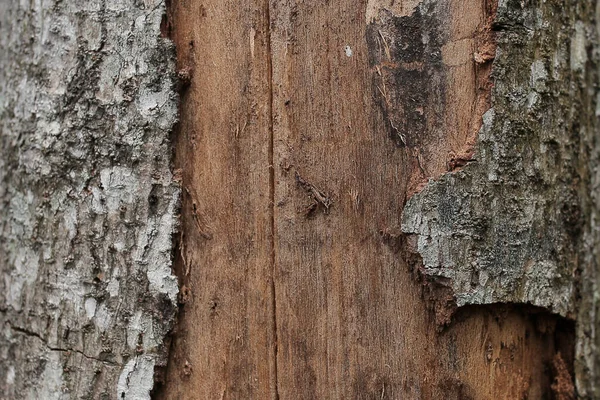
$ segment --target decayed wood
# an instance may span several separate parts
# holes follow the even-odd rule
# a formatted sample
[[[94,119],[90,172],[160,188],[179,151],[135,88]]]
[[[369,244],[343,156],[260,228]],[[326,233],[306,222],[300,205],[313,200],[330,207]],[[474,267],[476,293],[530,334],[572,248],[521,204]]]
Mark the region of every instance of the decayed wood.
[[[406,199],[432,178],[470,163],[478,129],[490,100],[489,70],[495,52],[491,27],[495,6],[486,2],[454,0],[432,2],[340,1],[332,2],[255,1],[246,3],[181,1],[173,4],[172,26],[180,71],[193,71],[183,99],[177,151],[178,167],[184,171],[183,228],[179,269],[187,292],[164,389],[164,398],[439,398],[510,399],[550,397],[555,374],[563,384],[572,381],[573,323],[536,308],[503,305],[463,307],[446,328],[454,304],[452,283],[416,272],[420,257],[407,250],[400,219]],[[570,386],[554,384],[555,392]]]

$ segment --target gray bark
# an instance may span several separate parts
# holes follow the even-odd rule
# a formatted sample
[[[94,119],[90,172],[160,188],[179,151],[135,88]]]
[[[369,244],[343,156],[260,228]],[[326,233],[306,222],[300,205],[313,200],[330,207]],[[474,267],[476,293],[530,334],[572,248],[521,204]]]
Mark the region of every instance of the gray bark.
[[[414,249],[423,258],[422,273],[429,279],[453,290],[457,305],[504,303],[523,303],[535,305],[577,321],[575,380],[580,398],[600,398],[600,338],[596,332],[597,325],[600,241],[598,214],[600,203],[598,129],[598,34],[596,22],[600,9],[591,2],[571,1],[524,1],[500,0],[495,25],[498,32],[498,47],[493,69],[492,107],[484,116],[473,160],[459,172],[446,174],[410,199],[403,213],[403,231],[411,236]]]
[[[493,73],[494,83],[492,107],[484,116],[474,157],[461,171],[444,175],[409,200],[403,215],[403,231],[417,235],[417,249],[422,256],[426,274],[451,280],[458,305],[509,302],[531,303],[565,316],[573,312],[574,273],[578,266],[576,254],[581,231],[582,206],[578,191],[584,190],[576,179],[585,161],[580,155],[592,121],[588,119],[589,94],[586,90],[585,66],[587,59],[585,25],[573,7],[574,17],[562,12],[557,1],[523,6],[501,1],[496,20],[498,44]]]
[[[163,0],[18,1],[7,0],[0,2],[0,304],[0,397],[10,399],[108,398],[147,399],[153,386],[154,368],[167,362],[163,339],[172,326],[176,309],[177,281],[171,273],[172,234],[175,228],[179,190],[170,169],[171,151],[169,136],[177,114],[177,97],[173,88],[173,44],[161,37],[160,26],[165,7]]]

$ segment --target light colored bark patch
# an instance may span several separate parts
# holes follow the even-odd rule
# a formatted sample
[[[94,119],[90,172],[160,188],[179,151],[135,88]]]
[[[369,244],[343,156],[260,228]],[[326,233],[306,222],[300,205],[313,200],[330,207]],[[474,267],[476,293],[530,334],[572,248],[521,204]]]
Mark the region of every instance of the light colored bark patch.
[[[0,3],[0,322],[0,386],[6,398],[118,398],[147,399],[154,384],[154,367],[166,364],[165,334],[171,329],[176,309],[177,282],[171,271],[172,234],[176,228],[179,189],[170,170],[171,156],[170,131],[177,117],[177,96],[174,90],[174,46],[160,34],[160,23],[166,8],[163,0],[131,1],[94,0],[83,2],[64,1],[22,2],[10,0]]]

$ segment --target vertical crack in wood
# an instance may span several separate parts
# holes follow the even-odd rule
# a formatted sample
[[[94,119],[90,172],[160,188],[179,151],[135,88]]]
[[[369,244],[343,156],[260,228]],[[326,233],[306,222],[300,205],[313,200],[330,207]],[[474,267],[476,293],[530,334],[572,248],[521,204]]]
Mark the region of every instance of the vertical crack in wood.
[[[274,159],[274,121],[273,66],[273,58],[271,46],[271,26],[270,0],[266,0],[265,5],[265,11],[267,46],[266,56],[268,78],[269,114],[269,146],[268,150],[269,168],[269,206],[270,228],[271,233],[270,240],[271,294],[272,320],[272,338],[274,342],[272,352],[273,380],[275,399],[279,400],[278,385],[278,367],[277,363],[278,351],[277,310],[275,279],[276,264],[275,249],[275,186]]]

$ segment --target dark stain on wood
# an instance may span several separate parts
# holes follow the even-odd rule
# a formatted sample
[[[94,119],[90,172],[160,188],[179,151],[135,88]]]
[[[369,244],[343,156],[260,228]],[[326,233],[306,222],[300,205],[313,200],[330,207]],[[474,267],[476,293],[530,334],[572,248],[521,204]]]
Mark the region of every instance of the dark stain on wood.
[[[385,10],[380,11],[379,18],[367,26],[366,33],[367,46],[369,50],[369,64],[374,77],[373,91],[388,126],[390,138],[399,146],[415,147],[422,146],[430,140],[427,136],[435,132],[430,126],[438,126],[444,122],[442,118],[445,103],[446,79],[446,68],[442,61],[441,47],[444,42],[444,37],[438,28],[441,24],[434,14],[423,14],[418,7],[412,15],[398,17]]]

